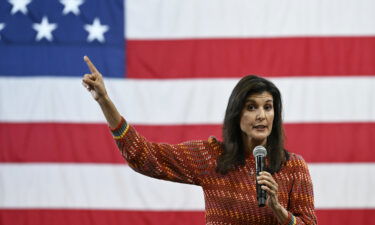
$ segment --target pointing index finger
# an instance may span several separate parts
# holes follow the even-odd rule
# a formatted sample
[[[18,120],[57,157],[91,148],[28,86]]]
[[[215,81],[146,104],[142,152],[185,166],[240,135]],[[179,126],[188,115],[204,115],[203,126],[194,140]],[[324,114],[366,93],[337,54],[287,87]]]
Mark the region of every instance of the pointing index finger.
[[[99,73],[99,72],[91,61],[88,56],[84,56],[84,59],[87,64],[87,67],[88,65],[90,71],[92,72],[90,73]]]

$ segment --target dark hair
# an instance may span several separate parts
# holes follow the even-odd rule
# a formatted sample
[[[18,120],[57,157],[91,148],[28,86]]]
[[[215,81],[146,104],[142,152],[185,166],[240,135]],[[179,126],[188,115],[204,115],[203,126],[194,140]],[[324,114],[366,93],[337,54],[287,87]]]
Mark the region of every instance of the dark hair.
[[[280,91],[278,89],[272,82],[263,78],[253,75],[249,75],[242,78],[237,84],[233,90],[229,99],[225,115],[223,127],[223,140],[224,150],[217,161],[217,172],[224,174],[238,166],[245,164],[246,153],[242,137],[242,132],[240,128],[240,121],[243,108],[248,97],[253,94],[259,94],[266,91],[272,95],[273,99],[274,117],[272,130],[267,139],[266,148],[268,153],[267,156],[269,163],[267,167],[267,172],[274,173],[279,171],[283,163],[287,160],[289,156],[287,152],[284,148],[284,135],[282,121],[282,103]]]

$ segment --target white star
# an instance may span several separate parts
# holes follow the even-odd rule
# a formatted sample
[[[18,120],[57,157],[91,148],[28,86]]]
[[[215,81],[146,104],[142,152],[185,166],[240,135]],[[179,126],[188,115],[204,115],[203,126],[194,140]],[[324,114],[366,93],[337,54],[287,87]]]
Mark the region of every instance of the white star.
[[[60,3],[64,5],[63,14],[65,15],[71,12],[76,15],[79,15],[80,13],[79,6],[84,3],[84,0],[60,0]]]
[[[11,5],[12,3],[12,7],[11,14],[15,14],[16,12],[20,11],[24,14],[28,13],[27,12],[27,10],[26,6],[32,1],[30,0],[8,0]]]
[[[100,42],[104,42],[105,41],[104,37],[104,33],[108,31],[109,30],[109,26],[105,25],[101,25],[100,20],[97,18],[95,18],[92,25],[87,24],[87,25],[84,26],[85,30],[90,33],[89,34],[87,39],[90,43],[91,42],[96,39]]]
[[[52,41],[53,37],[51,32],[57,28],[57,25],[54,23],[49,24],[48,19],[46,16],[44,16],[40,24],[36,23],[33,24],[33,30],[34,28],[37,32],[36,40],[39,41],[43,38],[45,38],[49,41]]]
[[[5,25],[5,23],[0,23],[0,31],[4,29]],[[0,38],[1,40],[1,35]]]

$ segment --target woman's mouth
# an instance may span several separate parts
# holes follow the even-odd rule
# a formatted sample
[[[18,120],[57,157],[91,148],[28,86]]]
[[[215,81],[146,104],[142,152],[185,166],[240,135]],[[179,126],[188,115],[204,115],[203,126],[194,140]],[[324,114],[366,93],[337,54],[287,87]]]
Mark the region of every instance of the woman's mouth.
[[[253,126],[253,130],[254,129],[261,131],[265,130],[267,127],[268,126],[262,125],[255,125],[257,126]]]

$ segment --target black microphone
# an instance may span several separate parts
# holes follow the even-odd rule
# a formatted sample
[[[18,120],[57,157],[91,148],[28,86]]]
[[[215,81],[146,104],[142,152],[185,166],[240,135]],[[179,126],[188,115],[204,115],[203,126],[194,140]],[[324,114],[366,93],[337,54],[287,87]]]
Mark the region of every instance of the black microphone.
[[[267,154],[267,150],[262,146],[256,146],[253,151],[253,154],[255,158],[256,164],[256,175],[259,176],[259,173],[264,170],[265,165],[264,160]],[[267,194],[265,190],[261,189],[261,186],[263,185],[258,184],[257,179],[256,181],[256,188],[258,204],[259,207],[264,207],[266,202],[267,196]]]

